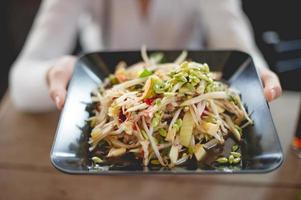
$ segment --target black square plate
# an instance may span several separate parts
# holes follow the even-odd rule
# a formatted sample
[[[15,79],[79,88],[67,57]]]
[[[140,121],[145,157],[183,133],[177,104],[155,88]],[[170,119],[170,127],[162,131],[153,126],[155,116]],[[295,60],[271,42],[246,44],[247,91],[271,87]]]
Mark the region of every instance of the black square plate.
[[[201,63],[208,63],[212,71],[222,71],[224,79],[241,92],[243,102],[246,104],[248,111],[253,113],[252,118],[255,122],[254,126],[246,128],[244,131],[243,141],[241,145],[242,161],[240,166],[235,168],[225,168],[221,169],[217,168],[200,167],[196,169],[190,169],[178,167],[171,170],[153,170],[149,168],[141,168],[113,169],[108,166],[102,167],[98,169],[94,169],[89,166],[88,155],[87,133],[85,135],[85,121],[89,115],[86,109],[87,103],[91,102],[90,94],[92,90],[96,88],[109,73],[114,71],[114,68],[119,61],[123,60],[129,64],[133,64],[141,60],[140,51],[127,51],[125,52],[99,52],[83,55],[76,64],[74,73],[69,86],[65,105],[61,115],[51,153],[51,161],[56,168],[64,172],[74,174],[120,174],[124,173],[139,174],[159,173],[168,174],[206,174],[211,173],[215,174],[220,173],[262,173],[271,171],[279,167],[283,160],[283,156],[278,136],[274,126],[269,108],[264,96],[261,81],[251,58],[248,54],[236,51],[188,51],[188,58]],[[168,62],[174,60],[182,51],[163,51],[159,50],[150,52],[163,52]]]

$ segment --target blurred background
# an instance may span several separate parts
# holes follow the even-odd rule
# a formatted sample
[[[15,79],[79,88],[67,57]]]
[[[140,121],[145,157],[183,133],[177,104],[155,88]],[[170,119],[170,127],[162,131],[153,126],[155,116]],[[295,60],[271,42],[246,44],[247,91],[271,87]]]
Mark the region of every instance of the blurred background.
[[[255,0],[242,0],[245,13],[247,14],[253,26],[257,44],[263,53],[270,66],[280,77],[284,89],[295,90],[301,90],[300,80],[297,79],[301,74],[301,30],[297,21],[301,18],[301,13],[298,6],[300,2],[297,0],[277,1],[267,0],[263,1]],[[8,75],[10,67],[22,48],[27,35],[40,4],[40,0],[1,0],[0,5],[0,48],[1,52],[0,57],[2,66],[0,68],[0,100],[8,87]]]
[[[285,160],[279,169],[269,174],[232,175],[217,176],[211,175],[205,176],[182,176],[180,178],[173,176],[74,176],[66,175],[53,168],[49,161],[49,151],[51,147],[56,126],[58,122],[58,113],[49,113],[29,114],[16,111],[10,99],[1,100],[7,90],[8,84],[8,74],[11,66],[22,48],[40,4],[41,0],[0,0],[0,100],[1,104],[0,109],[0,199],[64,199],[68,200],[81,199],[98,199],[108,197],[112,199],[122,198],[127,200],[132,195],[134,199],[193,199],[200,197],[204,199],[265,199],[270,200],[297,199],[301,200],[301,160],[296,157],[292,150],[291,145],[298,124],[297,120],[299,115],[299,130],[301,130],[301,109],[300,99],[301,83],[301,29],[298,22],[301,18],[300,6],[300,0],[273,1],[269,0],[242,0],[244,10],[253,25],[256,42],[273,71],[279,75],[284,89],[298,92],[285,91],[282,97],[270,104],[271,111],[282,146]],[[77,46],[75,51],[81,48]]]

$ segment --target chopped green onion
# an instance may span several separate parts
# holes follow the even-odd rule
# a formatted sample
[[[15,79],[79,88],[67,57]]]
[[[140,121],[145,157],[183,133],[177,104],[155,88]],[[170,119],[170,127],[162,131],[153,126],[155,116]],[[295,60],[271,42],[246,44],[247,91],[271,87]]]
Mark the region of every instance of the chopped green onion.
[[[155,101],[155,105],[159,106],[160,104],[161,106],[161,99],[157,98]]]
[[[148,136],[144,130],[141,130],[141,133],[145,140],[146,139],[147,141],[148,137]]]
[[[155,113],[151,123],[154,128],[158,126],[161,120],[162,116],[162,111],[159,111]]]
[[[165,129],[161,128],[159,129],[159,133],[162,137],[166,137],[167,135],[167,131]]]
[[[102,159],[96,156],[95,156],[91,158],[94,163],[97,164],[101,163],[104,161]]]
[[[175,130],[177,131],[181,128],[182,124],[182,119],[177,119],[173,125],[173,128],[177,129]]]
[[[241,158],[235,158],[233,161],[234,164],[238,164],[241,160]]]
[[[151,164],[155,165],[159,165],[161,163],[156,159],[152,160],[151,159]]]
[[[219,158],[215,161],[221,164],[227,163],[228,161],[229,160],[225,157],[221,157]]]
[[[140,78],[143,78],[149,76],[153,74],[153,72],[148,70],[148,69],[145,68],[139,75]]]
[[[230,154],[234,156],[236,158],[241,157],[241,154],[237,152],[230,152]]]
[[[232,155],[230,155],[228,159],[229,163],[232,164],[234,160],[234,156]]]
[[[231,149],[232,149],[232,151],[236,152],[239,148],[239,146],[235,144],[236,145],[233,145]]]
[[[156,118],[153,118],[151,123],[154,128],[158,126],[160,122],[160,119]]]
[[[155,92],[155,93],[160,94],[164,93],[165,89],[165,88],[164,84],[159,82],[155,82],[153,86],[153,88]]]

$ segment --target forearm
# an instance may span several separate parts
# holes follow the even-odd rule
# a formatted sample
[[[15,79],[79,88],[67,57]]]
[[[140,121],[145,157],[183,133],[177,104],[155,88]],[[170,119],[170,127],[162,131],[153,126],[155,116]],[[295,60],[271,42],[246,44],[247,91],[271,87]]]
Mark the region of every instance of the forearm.
[[[56,60],[72,51],[77,30],[78,18],[84,12],[86,1],[84,0],[70,0],[66,1],[56,0],[44,0],[38,14],[31,31],[22,51],[14,64],[10,73],[10,93],[15,104],[20,110],[33,112],[42,111],[46,111],[54,107],[51,101],[48,93],[48,89],[46,81],[46,73]]]
[[[22,111],[29,112],[43,112],[48,111],[54,109],[54,105],[51,100],[48,94],[48,88],[46,80],[46,74],[49,69],[52,65],[53,61],[32,61],[20,60],[20,62],[15,63],[10,73],[10,77],[9,81],[10,81],[9,87],[12,100],[17,109]]]
[[[260,51],[258,49],[255,43],[252,28],[248,19],[242,10],[241,5],[239,0],[204,0],[207,6],[202,7],[202,11],[204,19],[206,23],[207,37],[208,48],[217,49],[234,49],[243,51],[250,54],[252,57],[256,66],[260,69],[268,68],[268,66]]]

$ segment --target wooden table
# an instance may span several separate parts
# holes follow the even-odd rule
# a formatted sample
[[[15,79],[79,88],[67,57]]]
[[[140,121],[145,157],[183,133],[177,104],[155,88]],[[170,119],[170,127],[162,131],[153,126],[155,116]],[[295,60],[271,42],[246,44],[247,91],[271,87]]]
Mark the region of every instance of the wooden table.
[[[26,114],[18,112],[12,104],[9,95],[4,98],[0,107],[0,199],[50,199],[68,199],[72,200],[81,199],[148,199],[152,200],[157,199],[271,199],[296,199],[301,198],[301,159],[297,159],[290,148],[290,142],[294,133],[300,97],[298,93],[286,92],[281,98],[270,105],[281,141],[285,157],[283,165],[277,170],[268,174],[250,175],[191,175],[171,176],[167,175],[135,176],[92,176],[66,175],[53,168],[49,160],[49,154],[58,118],[58,113],[36,114]]]

